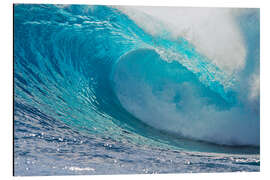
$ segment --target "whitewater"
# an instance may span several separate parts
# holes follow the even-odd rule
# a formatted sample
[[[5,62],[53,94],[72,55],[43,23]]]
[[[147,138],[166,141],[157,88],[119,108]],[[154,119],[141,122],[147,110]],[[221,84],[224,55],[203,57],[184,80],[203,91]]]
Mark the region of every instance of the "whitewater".
[[[200,8],[105,6],[71,5],[47,5],[14,4],[14,175],[120,174],[142,173],[230,172],[239,171],[259,171],[260,163],[260,83],[259,64],[260,13],[258,9],[220,8]]]

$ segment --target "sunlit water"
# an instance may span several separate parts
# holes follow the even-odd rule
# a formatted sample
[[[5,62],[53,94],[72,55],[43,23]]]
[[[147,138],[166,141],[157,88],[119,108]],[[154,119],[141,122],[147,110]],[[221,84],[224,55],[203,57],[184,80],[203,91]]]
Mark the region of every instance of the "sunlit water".
[[[14,5],[14,159],[15,176],[28,175],[63,175],[88,174],[170,173],[211,172],[259,171],[260,164],[259,151],[259,96],[251,85],[252,77],[257,77],[259,68],[259,24],[257,11],[249,11],[235,17],[244,41],[246,54],[244,58],[246,66],[233,72],[224,69],[208,56],[207,51],[196,49],[196,44],[182,36],[175,38],[172,32],[164,27],[159,33],[153,34],[138,20],[136,15],[125,14],[126,10],[119,7],[96,6],[44,5]],[[164,24],[154,20],[150,22],[162,28]]]

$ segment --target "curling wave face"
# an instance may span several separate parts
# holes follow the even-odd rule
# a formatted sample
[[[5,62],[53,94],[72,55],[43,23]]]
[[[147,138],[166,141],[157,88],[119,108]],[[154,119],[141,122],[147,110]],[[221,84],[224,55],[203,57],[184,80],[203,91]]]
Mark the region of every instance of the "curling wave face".
[[[128,140],[132,144],[143,143],[152,146],[166,146],[184,138],[226,145],[246,145],[259,146],[259,96],[256,82],[259,77],[258,40],[259,28],[252,31],[243,29],[258,27],[258,13],[248,12],[235,16],[235,20],[239,27],[239,33],[246,38],[244,47],[247,53],[245,60],[245,66],[232,72],[222,68],[207,52],[202,50],[184,36],[173,37],[168,29],[160,23],[163,28],[160,34],[152,34],[140,24],[118,8],[102,6],[15,5],[14,26],[14,57],[15,117],[21,112],[28,116],[32,115],[26,108],[31,107],[48,117],[54,118],[52,122],[46,122],[53,126],[59,121],[81,132],[95,134],[99,137],[108,137],[121,141]],[[247,16],[253,20],[252,24],[247,25],[242,23]],[[224,58],[231,59],[228,53]],[[154,23],[159,24],[153,19]]]

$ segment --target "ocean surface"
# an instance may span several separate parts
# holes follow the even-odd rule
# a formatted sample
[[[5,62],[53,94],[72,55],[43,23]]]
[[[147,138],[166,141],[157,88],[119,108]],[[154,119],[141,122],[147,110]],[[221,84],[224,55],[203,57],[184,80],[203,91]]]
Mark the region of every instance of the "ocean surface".
[[[184,173],[209,172],[236,172],[240,171],[255,172],[260,170],[260,118],[259,63],[260,13],[258,9],[194,8],[179,8],[108,6],[29,4],[14,4],[14,176],[100,174]]]

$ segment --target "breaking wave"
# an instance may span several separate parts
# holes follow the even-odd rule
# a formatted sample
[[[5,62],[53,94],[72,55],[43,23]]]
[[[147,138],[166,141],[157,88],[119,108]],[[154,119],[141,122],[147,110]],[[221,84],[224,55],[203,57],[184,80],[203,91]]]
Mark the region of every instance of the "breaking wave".
[[[227,11],[217,15],[217,19],[211,19],[217,26],[215,33],[207,29],[205,24],[198,22],[196,16],[190,22],[179,19],[178,24],[168,23],[156,15],[153,11],[151,15],[137,9],[130,10],[115,6],[43,5],[22,5],[15,5],[14,12],[14,62],[15,116],[19,116],[19,112],[30,117],[38,113],[40,118],[49,117],[54,120],[45,122],[51,126],[57,126],[57,122],[61,122],[81,132],[95,134],[99,137],[109,137],[119,140],[129,139],[130,143],[144,143],[152,145],[156,143],[169,144],[173,141],[179,141],[183,138],[189,141],[197,140],[224,145],[244,145],[259,146],[259,110],[259,12],[252,10],[247,10],[237,14],[233,11]],[[149,24],[143,24],[142,17],[148,20]],[[229,33],[229,38],[226,38],[224,26]],[[248,18],[250,23],[244,23]]]

